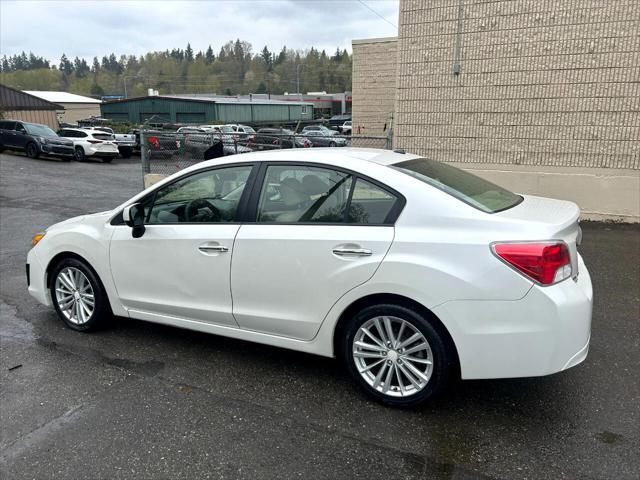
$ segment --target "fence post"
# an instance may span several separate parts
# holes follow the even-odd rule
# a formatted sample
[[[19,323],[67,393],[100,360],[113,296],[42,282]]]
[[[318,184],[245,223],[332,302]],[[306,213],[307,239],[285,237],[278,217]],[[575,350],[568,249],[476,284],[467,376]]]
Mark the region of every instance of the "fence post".
[[[140,140],[140,150],[142,171],[143,189],[145,188],[145,175],[150,173],[150,167],[149,154],[147,146],[146,134],[144,130],[145,129],[141,129],[139,134]]]

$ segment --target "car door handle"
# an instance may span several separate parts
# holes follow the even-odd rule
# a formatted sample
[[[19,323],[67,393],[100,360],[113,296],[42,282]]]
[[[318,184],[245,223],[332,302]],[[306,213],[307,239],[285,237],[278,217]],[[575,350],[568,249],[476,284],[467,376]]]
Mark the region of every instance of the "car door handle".
[[[228,252],[229,248],[224,246],[218,245],[202,245],[197,248],[202,252],[204,253],[217,252]]]
[[[334,248],[333,251],[334,254],[340,256],[347,256],[351,255],[356,256],[372,256],[372,250],[363,248]]]

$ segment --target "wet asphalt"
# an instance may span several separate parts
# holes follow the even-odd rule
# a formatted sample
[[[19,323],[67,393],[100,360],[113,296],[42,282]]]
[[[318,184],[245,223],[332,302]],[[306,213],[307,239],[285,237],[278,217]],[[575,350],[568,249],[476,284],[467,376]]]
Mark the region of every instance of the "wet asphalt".
[[[397,410],[381,406],[360,394],[335,360],[122,318],[115,319],[111,328],[89,335],[68,330],[50,309],[40,305],[27,294],[24,267],[32,233],[68,217],[112,208],[142,189],[141,168],[138,159],[77,163],[2,154],[0,160],[0,477],[4,478],[393,478],[410,479],[537,478],[638,479],[640,472],[640,227],[597,223],[583,223],[584,241],[581,250],[593,278],[595,297],[591,350],[585,363],[571,370],[544,378],[461,382],[436,402],[415,410]]]

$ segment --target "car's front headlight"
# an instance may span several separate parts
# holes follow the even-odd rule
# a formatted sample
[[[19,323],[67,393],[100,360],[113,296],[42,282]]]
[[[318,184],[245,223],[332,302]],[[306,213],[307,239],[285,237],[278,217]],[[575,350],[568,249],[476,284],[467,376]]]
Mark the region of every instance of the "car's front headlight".
[[[47,144],[48,142],[47,138],[43,137],[39,137],[39,140],[41,144]]]
[[[46,231],[44,232],[40,232],[34,235],[32,239],[32,246],[36,246],[44,237],[46,235]]]

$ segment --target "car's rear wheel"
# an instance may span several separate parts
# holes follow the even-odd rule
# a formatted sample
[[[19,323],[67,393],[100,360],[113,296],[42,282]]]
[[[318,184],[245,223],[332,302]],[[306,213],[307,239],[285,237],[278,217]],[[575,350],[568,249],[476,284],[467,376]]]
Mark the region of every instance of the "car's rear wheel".
[[[356,383],[375,399],[383,403],[394,406],[408,407],[420,404],[442,391],[447,384],[453,370],[454,356],[449,350],[445,339],[427,318],[415,311],[404,306],[388,304],[368,306],[360,311],[346,327],[341,353],[347,368]]]
[[[32,142],[31,142],[27,144],[26,149],[26,153],[29,158],[31,158],[35,159],[39,157],[40,153],[36,144]]]
[[[106,293],[99,279],[92,269],[83,262],[75,258],[66,258],[57,264],[52,271],[50,287],[52,300],[58,315],[68,327],[80,331],[86,331],[93,330],[105,324],[112,315]]]
[[[334,142],[332,140],[329,144],[330,147],[335,147],[338,145]]]
[[[84,150],[82,147],[79,146],[75,148],[74,153],[74,159],[79,162],[83,162],[86,158]]]

